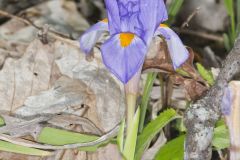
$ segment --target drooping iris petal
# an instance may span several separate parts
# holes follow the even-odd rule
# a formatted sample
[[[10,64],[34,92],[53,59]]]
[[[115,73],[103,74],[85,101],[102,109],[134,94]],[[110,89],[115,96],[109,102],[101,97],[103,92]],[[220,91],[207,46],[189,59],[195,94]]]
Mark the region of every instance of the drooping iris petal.
[[[92,49],[95,45],[98,39],[99,39],[103,32],[108,31],[108,26],[107,19],[104,20],[99,22],[94,25],[90,28],[81,36],[79,40],[80,42],[80,47],[83,52],[87,54],[89,54],[90,53]]]
[[[119,7],[117,1],[118,0],[105,0],[105,1],[107,12],[109,23],[108,22],[109,28],[109,30],[111,35],[121,32],[120,27],[121,24],[119,12]]]
[[[136,73],[139,70],[143,63],[147,52],[147,48],[144,42],[137,36],[131,33],[121,33],[113,36],[107,41],[102,45],[101,49],[103,60],[103,61],[107,68],[120,80],[124,83],[127,83]]]
[[[151,44],[150,43],[154,34],[160,23],[168,19],[166,7],[163,1],[164,0],[141,0],[140,3],[140,14],[139,18],[142,24],[142,29],[144,30],[143,35],[142,37],[147,44]]]
[[[224,94],[222,99],[221,108],[223,114],[225,115],[229,115],[231,114],[232,98],[231,89],[228,87],[226,87],[224,91]]]
[[[189,57],[189,53],[185,46],[183,44],[179,37],[174,31],[169,28],[165,26],[160,26],[155,33],[155,37],[157,35],[161,35],[165,37],[167,39],[165,39],[167,43],[169,52],[171,57],[174,69],[176,69],[180,67],[188,58]]]

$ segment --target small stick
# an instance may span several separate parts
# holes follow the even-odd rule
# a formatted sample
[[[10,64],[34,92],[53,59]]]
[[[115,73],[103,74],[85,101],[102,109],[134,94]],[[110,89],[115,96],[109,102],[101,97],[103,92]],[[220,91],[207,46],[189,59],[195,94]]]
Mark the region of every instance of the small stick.
[[[225,41],[224,40],[222,36],[217,35],[205,32],[200,31],[196,31],[187,29],[183,29],[174,27],[173,29],[177,32],[179,33],[191,35],[195,36],[209,40],[221,42]]]
[[[79,44],[78,41],[75,41],[64,35],[55,31],[49,29],[49,31],[48,35],[53,38],[66,43],[71,45],[77,48],[79,48]],[[15,19],[28,25],[30,25],[39,30],[43,30],[43,27],[38,26],[34,24],[34,23],[27,19],[22,18],[9,13],[2,10],[0,10],[0,15],[11,18]]]
[[[195,9],[192,14],[190,14],[185,22],[181,25],[181,29],[185,29],[184,28],[189,26],[189,22],[193,19],[195,15],[199,13],[199,10],[202,8],[200,7],[199,7]]]

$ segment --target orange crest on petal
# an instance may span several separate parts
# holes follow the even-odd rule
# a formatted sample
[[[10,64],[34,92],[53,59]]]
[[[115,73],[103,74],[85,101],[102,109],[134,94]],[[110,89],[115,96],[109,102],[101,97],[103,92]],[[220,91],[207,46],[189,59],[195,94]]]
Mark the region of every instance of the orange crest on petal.
[[[120,38],[119,36],[121,48],[122,47],[124,48],[127,47],[131,44],[133,39],[134,39],[135,35],[131,33],[120,33]]]
[[[108,19],[106,18],[101,21],[107,23],[108,23]]]
[[[160,24],[160,28],[161,27],[169,28],[169,26],[165,24]]]

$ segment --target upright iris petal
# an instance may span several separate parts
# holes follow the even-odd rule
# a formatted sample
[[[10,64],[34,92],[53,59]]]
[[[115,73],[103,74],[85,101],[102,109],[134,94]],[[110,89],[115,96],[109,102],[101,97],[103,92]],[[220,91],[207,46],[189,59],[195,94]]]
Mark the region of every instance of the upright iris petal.
[[[142,24],[142,28],[144,31],[142,37],[148,45],[149,45],[153,37],[155,32],[158,27],[163,21],[167,20],[168,16],[167,15],[167,11],[164,2],[161,0],[140,0],[140,4],[141,10],[139,18]]]
[[[118,5],[117,0],[105,0],[105,1],[107,12],[109,22],[108,26],[109,24],[109,30],[111,35],[115,34],[120,32],[120,28],[119,27],[121,24],[120,20],[119,9]]]

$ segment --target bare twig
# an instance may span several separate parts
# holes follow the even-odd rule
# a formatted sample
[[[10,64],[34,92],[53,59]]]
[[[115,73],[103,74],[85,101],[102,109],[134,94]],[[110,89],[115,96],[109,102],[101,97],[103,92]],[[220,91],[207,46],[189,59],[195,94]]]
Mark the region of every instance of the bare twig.
[[[49,29],[49,31],[48,36],[49,36],[53,38],[66,43],[72,46],[79,48],[79,44],[78,41],[75,41],[71,39],[65,35],[64,35],[53,30]],[[28,19],[25,19],[21,17],[17,16],[14,15],[9,13],[2,10],[0,10],[0,15],[10,18],[16,19],[17,20],[28,25],[30,25],[39,30],[43,30],[43,27],[42,26],[38,26],[36,25]]]
[[[201,31],[187,29],[183,29],[174,27],[173,29],[177,32],[183,34],[185,34],[199,37],[205,39],[215,41],[222,42],[224,41],[223,37],[218,35],[205,32]]]
[[[97,127],[93,122],[88,119],[84,117],[81,117],[73,115],[69,116],[71,115],[59,115],[54,117],[52,117],[54,118],[47,122],[54,125],[55,123],[59,123],[60,121],[61,125],[63,123],[74,124],[78,124],[84,126],[88,128],[92,131],[95,133],[93,134],[101,135],[103,134],[102,130]]]
[[[196,8],[192,13],[193,14],[190,14],[185,22],[181,25],[181,29],[185,29],[184,28],[189,26],[189,22],[193,19],[195,15],[199,13],[199,10],[202,8],[200,7]]]
[[[185,145],[185,160],[210,160],[212,155],[212,148],[211,144],[213,136],[213,132],[216,121],[220,118],[221,114],[220,106],[224,92],[224,91],[227,86],[229,81],[232,80],[233,76],[237,74],[240,70],[240,35],[236,41],[236,42],[234,47],[227,57],[215,84],[202,99],[199,100],[188,108],[185,114],[185,124],[188,130]]]

